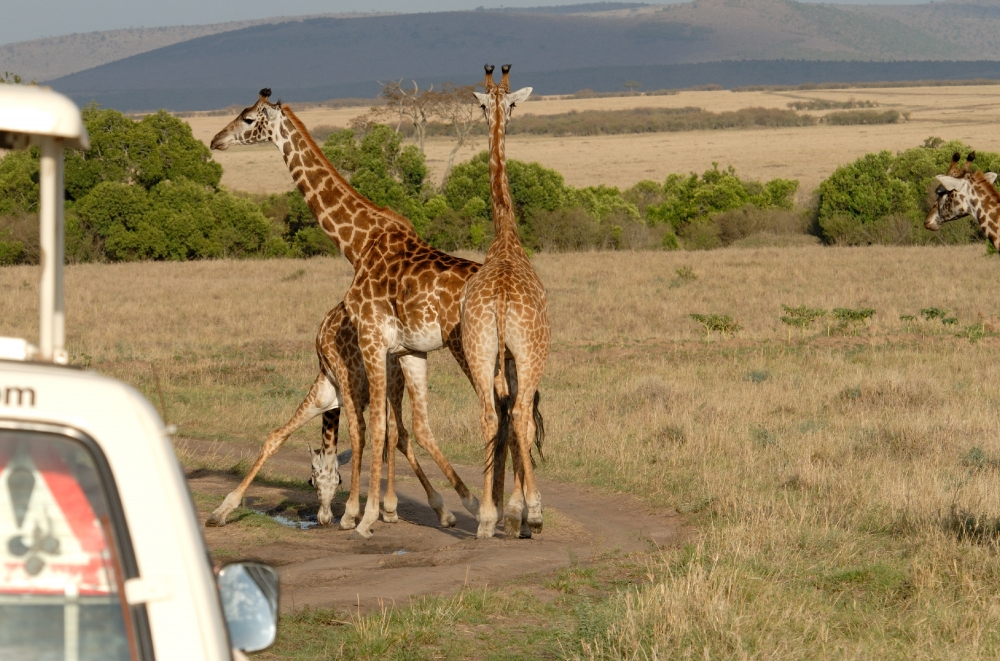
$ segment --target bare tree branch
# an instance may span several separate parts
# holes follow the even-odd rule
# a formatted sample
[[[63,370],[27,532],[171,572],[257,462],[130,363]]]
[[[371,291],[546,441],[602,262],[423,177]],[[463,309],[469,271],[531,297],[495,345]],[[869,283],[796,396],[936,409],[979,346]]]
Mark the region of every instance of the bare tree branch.
[[[383,84],[383,89],[380,96],[386,100],[386,105],[381,107],[373,107],[369,114],[374,118],[384,118],[393,117],[397,119],[397,132],[403,121],[408,121],[414,126],[414,137],[419,150],[424,154],[424,145],[426,134],[426,128],[429,118],[435,114],[435,108],[438,101],[438,94],[434,92],[433,84],[428,90],[420,90],[418,85],[414,80],[412,92],[404,87],[401,80]]]
[[[479,107],[474,103],[475,99],[473,92],[476,86],[462,86],[451,83],[445,83],[437,94],[437,101],[435,105],[435,113],[451,130],[456,139],[456,143],[449,155],[442,181],[446,181],[452,168],[455,157],[460,149],[467,144],[471,146],[475,143],[474,128],[483,120]]]

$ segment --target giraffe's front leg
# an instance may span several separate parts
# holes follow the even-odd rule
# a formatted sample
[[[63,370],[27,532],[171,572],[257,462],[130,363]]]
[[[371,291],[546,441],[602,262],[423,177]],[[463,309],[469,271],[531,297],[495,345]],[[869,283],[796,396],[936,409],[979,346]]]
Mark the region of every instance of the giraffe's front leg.
[[[363,516],[355,530],[360,537],[368,538],[372,536],[371,527],[379,518],[381,471],[386,438],[386,348],[384,342],[379,342],[378,334],[373,332],[367,334],[362,331],[358,333],[360,338],[370,337],[373,341],[367,347],[363,342],[361,348],[369,384],[369,391],[371,442],[371,465],[369,481],[368,496]]]

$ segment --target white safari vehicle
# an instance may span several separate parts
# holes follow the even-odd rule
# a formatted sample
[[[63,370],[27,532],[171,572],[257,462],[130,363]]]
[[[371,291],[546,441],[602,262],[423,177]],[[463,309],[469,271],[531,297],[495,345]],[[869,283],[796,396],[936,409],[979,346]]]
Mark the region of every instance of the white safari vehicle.
[[[0,85],[0,149],[40,147],[41,304],[39,346],[22,339],[0,337],[0,661],[216,660],[245,658],[241,651],[255,651],[271,646],[277,630],[278,578],[273,568],[257,564],[231,564],[214,573],[180,466],[163,423],[152,406],[134,389],[114,379],[66,366],[62,285],[63,241],[63,148],[86,148],[89,140],[78,109],[67,97],[39,87]]]

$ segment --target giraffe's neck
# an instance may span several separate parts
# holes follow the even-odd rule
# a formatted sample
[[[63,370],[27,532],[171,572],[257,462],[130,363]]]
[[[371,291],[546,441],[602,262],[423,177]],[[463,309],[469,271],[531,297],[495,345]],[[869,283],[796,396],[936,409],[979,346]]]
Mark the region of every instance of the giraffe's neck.
[[[516,217],[510,191],[506,165],[505,148],[505,121],[502,104],[496,103],[489,117],[489,161],[490,187],[495,233],[495,237],[487,256],[502,251],[512,250],[516,253],[523,255],[524,251],[518,235]]]
[[[985,179],[975,178],[972,183],[975,192],[974,201],[974,211],[976,219],[984,233],[997,250],[1000,251],[1000,200],[994,187]]]
[[[283,106],[273,138],[298,188],[321,228],[336,245],[353,266],[357,267],[357,262],[375,235],[390,229],[414,232],[412,226],[395,213],[376,205],[356,191],[332,165],[301,122],[287,106]]]

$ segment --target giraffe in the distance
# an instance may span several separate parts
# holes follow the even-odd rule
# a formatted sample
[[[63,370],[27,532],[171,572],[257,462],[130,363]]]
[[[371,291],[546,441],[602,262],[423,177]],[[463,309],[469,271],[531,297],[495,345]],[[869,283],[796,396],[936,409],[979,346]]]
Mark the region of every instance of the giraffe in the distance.
[[[510,65],[503,65],[501,83],[494,84],[492,65],[486,65],[485,93],[476,93],[488,123],[490,189],[495,236],[480,270],[468,280],[463,296],[461,321],[463,347],[482,410],[481,425],[486,445],[486,467],[477,538],[492,537],[497,523],[499,506],[503,498],[502,483],[509,429],[513,428],[516,446],[510,449],[515,475],[513,492],[505,512],[505,534],[531,535],[529,531],[540,532],[542,527],[541,497],[536,484],[532,465],[531,444],[534,439],[541,450],[541,419],[537,407],[537,390],[549,353],[551,338],[545,289],[530,263],[521,243],[507,175],[505,153],[505,131],[513,106],[529,98],[531,87],[510,92],[509,75]]]
[[[936,190],[937,199],[924,221],[925,228],[932,231],[938,231],[943,223],[971,215],[977,222],[988,239],[996,249],[1000,251],[1000,192],[993,185],[997,177],[997,173],[972,171],[968,168],[975,158],[975,151],[969,153],[964,166],[959,168],[960,154],[954,153],[948,172],[935,178],[940,182]]]
[[[467,279],[478,270],[479,264],[438,251],[420,239],[410,222],[390,209],[379,207],[359,194],[334,168],[289,106],[269,101],[270,89],[263,89],[255,105],[245,109],[211,141],[212,149],[225,149],[234,144],[275,143],[319,225],[354,267],[355,277],[344,298],[345,309],[355,329],[369,384],[370,428],[372,446],[370,494],[357,531],[363,538],[371,535],[370,527],[378,517],[382,451],[386,436],[386,365],[389,352],[398,357],[411,403],[414,435],[418,444],[429,452],[461,497],[464,507],[478,516],[479,504],[438,448],[427,421],[427,353],[447,346],[465,374],[469,374],[462,350],[459,328],[461,293]]]
[[[322,443],[314,451],[310,445],[311,465],[310,484],[317,489],[320,504],[317,519],[322,526],[332,522],[331,504],[340,481],[337,452],[339,419],[342,410],[346,413],[351,444],[352,468],[351,490],[341,522],[341,529],[354,528],[359,511],[360,473],[365,433],[365,423],[362,413],[367,406],[368,384],[355,332],[342,302],[326,315],[317,334],[316,349],[320,370],[308,394],[287,423],[269,434],[256,460],[240,483],[206,521],[209,526],[224,526],[227,516],[239,505],[253,480],[268,459],[275,454],[293,433],[318,415],[322,414]],[[455,525],[455,517],[444,505],[442,498],[433,488],[418,463],[402,420],[403,378],[396,359],[389,359],[388,364],[388,392],[390,417],[387,424],[388,448],[397,447],[407,458],[425,491],[430,505],[437,514],[442,527]],[[397,498],[394,491],[395,463],[394,452],[387,452],[388,476],[383,518],[387,522],[397,521]]]

